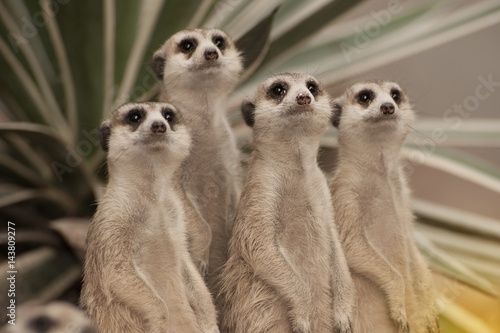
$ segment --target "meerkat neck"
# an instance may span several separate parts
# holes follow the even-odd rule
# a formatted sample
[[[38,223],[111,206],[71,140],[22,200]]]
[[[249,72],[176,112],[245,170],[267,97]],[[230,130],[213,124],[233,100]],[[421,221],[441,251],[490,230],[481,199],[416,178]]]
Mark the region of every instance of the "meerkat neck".
[[[399,173],[400,163],[400,155],[401,145],[390,142],[373,142],[369,143],[365,142],[357,142],[355,141],[346,143],[339,139],[339,155],[338,159],[342,167],[348,165],[348,168],[353,168],[368,170],[367,174],[373,174],[374,171],[384,175],[391,175]]]
[[[108,188],[115,188],[125,195],[135,195],[139,192],[151,198],[158,197],[170,187],[173,183],[173,176],[176,170],[176,166],[172,165],[163,159],[153,160],[143,163],[108,163],[109,175],[109,184]]]
[[[292,136],[285,139],[278,137],[266,138],[264,139],[256,137],[254,144],[256,148],[255,150],[258,155],[264,159],[276,163],[281,163],[292,166],[294,162],[306,168],[317,165],[317,158],[319,146],[319,139],[299,136]]]
[[[201,90],[194,94],[184,94],[180,93],[169,95],[166,91],[162,98],[177,106],[182,112],[184,117],[191,128],[201,126],[205,129],[212,127],[217,127],[218,124],[225,119],[225,109],[223,104],[223,100],[227,96],[223,94],[214,94],[213,91],[207,91]]]

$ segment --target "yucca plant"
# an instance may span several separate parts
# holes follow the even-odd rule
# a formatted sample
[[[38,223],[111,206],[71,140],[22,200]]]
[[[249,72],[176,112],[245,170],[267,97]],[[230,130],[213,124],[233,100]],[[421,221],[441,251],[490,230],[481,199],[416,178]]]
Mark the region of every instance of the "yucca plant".
[[[384,65],[466,35],[500,22],[500,3],[493,1],[465,4],[460,1],[421,1],[416,3],[391,1],[382,9],[370,12],[361,10],[350,20],[348,14],[365,0],[255,0],[113,1],[42,0],[38,1],[0,0],[0,148],[0,220],[14,222],[16,227],[17,303],[36,298],[46,301],[58,298],[76,299],[81,272],[80,266],[86,225],[94,210],[105,180],[104,156],[98,147],[96,131],[102,119],[118,105],[134,100],[154,100],[158,87],[148,63],[153,52],[173,33],[184,28],[219,27],[233,37],[245,58],[245,69],[241,82],[229,101],[229,115],[242,150],[247,153],[250,131],[244,126],[238,110],[241,100],[252,93],[260,81],[273,73],[288,71],[313,72],[333,94],[343,82]],[[415,199],[415,210],[419,218],[414,236],[435,271],[494,297],[500,284],[500,221],[429,201]],[[463,155],[454,145],[481,145],[498,148],[500,144],[500,122],[463,120],[462,127],[446,130],[446,144],[436,144],[431,153],[423,148],[422,138],[431,137],[434,129],[441,126],[437,120],[418,121],[405,149],[409,167],[420,165],[454,176],[472,186],[479,186],[500,196],[500,170]],[[441,297],[443,332],[494,332],[492,328],[453,302]],[[335,130],[330,129],[322,140],[324,165],[331,165],[336,145]],[[1,264],[1,275],[8,271],[7,261]],[[3,291],[6,279],[0,281]]]

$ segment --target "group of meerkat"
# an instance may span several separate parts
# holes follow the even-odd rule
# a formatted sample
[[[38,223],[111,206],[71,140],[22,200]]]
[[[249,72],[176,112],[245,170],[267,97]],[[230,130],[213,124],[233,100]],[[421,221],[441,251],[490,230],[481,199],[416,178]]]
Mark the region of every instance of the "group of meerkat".
[[[88,232],[81,303],[99,332],[238,333],[274,332],[279,333],[364,332],[439,333],[431,276],[412,239],[412,215],[409,190],[403,173],[399,152],[415,118],[408,99],[397,83],[381,81],[360,82],[352,86],[339,98],[332,100],[317,79],[310,75],[293,73],[275,75],[262,83],[253,99],[244,100],[241,109],[244,120],[253,130],[253,151],[245,182],[242,188],[239,152],[225,113],[225,99],[237,84],[242,68],[241,55],[229,37],[218,29],[194,29],[177,32],[154,54],[151,65],[161,85],[160,102],[125,104],[114,111],[99,129],[101,146],[107,153],[109,181]],[[319,142],[330,123],[339,129],[339,163],[330,187],[317,162]]]

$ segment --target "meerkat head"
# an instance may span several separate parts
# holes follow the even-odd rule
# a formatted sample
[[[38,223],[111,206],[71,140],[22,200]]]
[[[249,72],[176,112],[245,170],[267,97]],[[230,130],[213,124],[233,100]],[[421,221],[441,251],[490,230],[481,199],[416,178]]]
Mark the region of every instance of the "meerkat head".
[[[217,29],[191,29],[178,32],[169,38],[160,49],[155,52],[151,62],[151,66],[157,78],[162,81],[168,91],[169,86],[174,86],[189,89],[209,88],[213,90],[230,91],[236,82],[242,69],[242,60],[239,52],[227,34]]]
[[[0,332],[7,333],[59,333],[63,332],[86,333],[93,333],[97,331],[92,327],[90,319],[85,316],[85,314],[72,304],[60,301],[55,301],[47,304],[40,304],[26,303],[21,305],[18,310],[20,315],[15,325],[7,325],[2,329],[0,327]]]
[[[331,116],[330,98],[317,79],[310,75],[298,73],[285,73],[276,75],[266,80],[259,86],[254,100],[245,100],[242,104],[242,114],[246,124],[254,128],[254,132],[259,129],[270,130],[276,132],[288,132],[292,131],[296,134],[304,133],[308,135],[315,134],[321,134],[325,131]]]
[[[99,137],[101,146],[108,154],[108,161],[114,158],[128,158],[134,163],[139,163],[143,160],[148,160],[157,156],[171,160],[182,160],[189,154],[190,137],[181,114],[174,106],[168,103],[128,103],[114,110],[110,118],[102,123],[99,130]]]
[[[332,102],[333,109],[332,124],[339,129],[340,132],[362,132],[366,135],[372,133],[376,135],[385,135],[398,133],[405,137],[410,130],[415,116],[407,96],[401,87],[397,83],[385,81],[363,81],[355,84],[348,88],[343,95]]]

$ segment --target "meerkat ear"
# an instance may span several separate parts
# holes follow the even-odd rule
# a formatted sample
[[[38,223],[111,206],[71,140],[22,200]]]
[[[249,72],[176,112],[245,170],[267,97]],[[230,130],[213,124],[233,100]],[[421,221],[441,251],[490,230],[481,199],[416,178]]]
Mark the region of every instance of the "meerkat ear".
[[[253,127],[255,122],[255,104],[253,103],[249,100],[246,100],[242,102],[241,109],[242,114],[246,124],[250,127]]]
[[[98,133],[98,138],[101,146],[104,151],[108,153],[109,147],[109,139],[111,132],[111,122],[110,120],[106,120],[101,123]]]
[[[331,122],[334,127],[338,128],[342,111],[342,102],[341,98],[337,98],[332,101],[331,100],[332,113],[331,118]]]
[[[165,57],[162,48],[154,53],[153,57],[151,61],[150,65],[155,75],[158,80],[163,80],[165,63]]]

